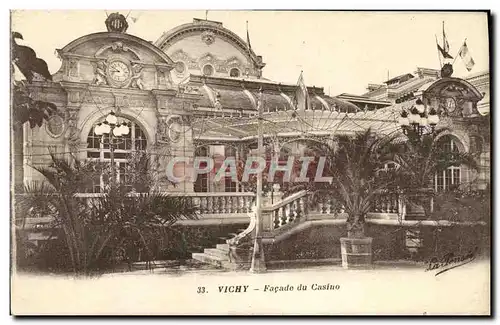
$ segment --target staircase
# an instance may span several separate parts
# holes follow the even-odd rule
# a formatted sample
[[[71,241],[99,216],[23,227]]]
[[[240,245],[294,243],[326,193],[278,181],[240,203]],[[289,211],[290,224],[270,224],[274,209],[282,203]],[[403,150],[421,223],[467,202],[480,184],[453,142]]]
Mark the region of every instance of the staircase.
[[[304,190],[283,198],[282,197],[274,204],[263,198],[262,207],[262,243],[266,246],[277,244],[295,234],[303,231],[311,227],[330,225],[344,225],[347,217],[342,206],[328,193],[322,196],[312,196]],[[220,268],[233,269],[249,268],[251,260],[256,224],[256,211],[254,206],[253,211],[248,213],[250,221],[249,226],[238,234],[231,234],[232,238],[226,239],[224,244],[219,244],[214,248],[206,248],[203,253],[193,253],[191,258]],[[374,212],[367,215],[367,219],[382,219],[377,221],[398,222],[404,215],[405,210],[399,193],[388,193],[384,192],[374,198],[373,207]]]
[[[217,244],[215,248],[205,248],[203,253],[193,253],[192,258],[199,261],[221,268],[231,268],[231,265],[229,257],[229,244]]]
[[[234,243],[241,239],[251,235],[254,230],[255,224],[254,212],[248,215],[250,220],[249,226],[245,229],[239,229],[239,234],[228,234],[231,237],[221,238],[226,243],[217,244],[215,248],[205,248],[202,253],[192,253],[192,258],[195,260],[215,266],[215,267],[233,270],[243,268],[248,263],[241,263],[236,255],[236,251],[242,251],[239,249],[231,249],[229,243]]]

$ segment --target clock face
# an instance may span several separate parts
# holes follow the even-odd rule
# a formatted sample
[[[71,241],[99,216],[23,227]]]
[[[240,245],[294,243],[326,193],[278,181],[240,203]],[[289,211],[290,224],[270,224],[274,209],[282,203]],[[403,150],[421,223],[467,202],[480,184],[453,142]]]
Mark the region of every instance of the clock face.
[[[112,62],[111,62],[108,67],[108,74],[111,79],[112,80],[118,83],[122,83],[128,80],[131,74],[130,71],[128,64],[122,61],[117,60]]]
[[[447,98],[445,104],[445,106],[448,112],[454,112],[456,107],[456,103],[454,99],[452,98]]]

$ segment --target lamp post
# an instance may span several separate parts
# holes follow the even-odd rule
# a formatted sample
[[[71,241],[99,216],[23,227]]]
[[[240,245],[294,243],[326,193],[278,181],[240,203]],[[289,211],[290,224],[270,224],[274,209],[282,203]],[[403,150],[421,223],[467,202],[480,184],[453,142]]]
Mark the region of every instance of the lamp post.
[[[435,129],[435,127],[439,122],[439,117],[436,110],[433,107],[427,112],[425,107],[421,100],[417,100],[416,104],[408,111],[404,110],[401,113],[401,115],[398,121],[399,124],[402,128],[404,134],[408,135],[411,130],[419,138],[423,136],[424,134],[433,133]],[[425,132],[429,129],[427,128],[430,127],[430,132]]]
[[[112,110],[106,117],[104,122],[99,123],[95,126],[94,131],[96,135],[101,136],[100,142],[103,144],[108,144],[110,149],[111,171],[111,177],[110,186],[113,187],[115,180],[115,173],[114,154],[115,146],[123,142],[122,137],[128,135],[130,131],[130,129],[126,122],[119,123],[115,113]]]
[[[250,272],[255,273],[261,273],[266,272],[266,268],[264,252],[262,244],[262,221],[262,172],[257,173],[256,196],[256,218],[254,248],[252,256]],[[263,112],[262,101],[263,94],[262,87],[259,91],[258,112],[258,153],[259,157],[263,157],[263,143],[262,116]]]

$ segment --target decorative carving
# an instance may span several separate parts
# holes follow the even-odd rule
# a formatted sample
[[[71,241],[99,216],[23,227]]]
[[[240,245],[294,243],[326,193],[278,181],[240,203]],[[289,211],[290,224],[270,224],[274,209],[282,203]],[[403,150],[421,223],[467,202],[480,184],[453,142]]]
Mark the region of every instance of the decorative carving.
[[[107,63],[104,61],[98,61],[95,68],[95,77],[92,83],[94,85],[98,85],[96,86],[103,85],[108,85],[106,73],[107,67]]]
[[[115,42],[111,44],[111,49],[116,52],[119,51],[124,51],[124,46],[122,42]]]
[[[46,130],[49,135],[54,138],[58,138],[59,137],[64,133],[66,125],[65,121],[59,114],[55,114],[50,117],[45,125],[46,126]]]
[[[75,153],[80,149],[80,132],[82,131],[77,128],[78,116],[79,110],[66,110],[66,123],[67,125],[65,138],[69,148],[69,150]]]
[[[80,92],[78,91],[69,91],[68,94],[68,101],[70,104],[73,103],[79,103],[80,101]]]
[[[140,58],[137,52],[122,42],[121,41],[117,41],[110,44],[107,44],[103,46],[95,53],[95,57],[99,57],[103,56],[103,53],[108,50],[111,49],[112,52],[119,53],[124,52],[128,52],[132,54],[136,60],[140,60]]]
[[[453,73],[453,68],[451,64],[449,63],[445,63],[447,64],[444,64],[441,70],[441,77],[444,78],[451,77],[451,76]]]
[[[123,33],[125,33],[128,28],[128,24],[124,15],[117,12],[113,13],[108,16],[105,22],[108,32]]]
[[[186,85],[184,89],[184,93],[189,94],[198,94],[199,92],[199,87],[195,87],[190,85]]]
[[[211,31],[206,31],[202,33],[201,38],[204,43],[205,41],[205,44],[210,45],[214,43],[215,41],[215,34]]]
[[[130,87],[133,88],[137,88],[143,90],[144,88],[142,80],[142,72],[143,66],[140,64],[135,63],[133,64],[132,65],[132,71],[133,75],[131,78],[130,83]]]
[[[68,63],[68,75],[71,77],[77,77],[79,76],[78,71],[78,61],[74,60],[69,60]]]
[[[169,124],[168,129],[168,133],[169,139],[173,142],[178,142],[180,138],[182,131],[182,125],[175,121],[173,121]]]
[[[166,117],[162,116],[163,117],[159,117],[158,121],[157,132],[157,142],[162,143],[168,143],[168,125],[166,121]]]
[[[162,143],[167,143],[172,142],[174,143],[179,141],[183,132],[183,126],[186,122],[182,116],[172,115],[168,117],[163,116],[159,117],[158,121],[157,134],[157,142]]]
[[[227,59],[220,59],[209,52],[202,55],[197,59],[190,57],[187,53],[182,50],[178,50],[173,53],[170,57],[176,62],[183,62],[188,69],[202,69],[208,63],[214,67],[215,71],[222,73],[227,73],[233,68],[237,68],[241,71],[245,71],[247,77],[251,75],[252,76],[259,76],[261,72],[260,70],[256,70],[252,65],[248,64],[244,64],[238,57],[234,56]],[[175,73],[180,77],[182,73],[176,69],[174,69]]]

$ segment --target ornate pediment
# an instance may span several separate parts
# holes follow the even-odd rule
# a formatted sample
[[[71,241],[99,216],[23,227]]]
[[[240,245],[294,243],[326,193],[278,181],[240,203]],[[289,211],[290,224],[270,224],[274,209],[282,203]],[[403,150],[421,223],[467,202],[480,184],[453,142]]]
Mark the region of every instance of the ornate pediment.
[[[478,114],[477,107],[477,102],[481,100],[483,96],[476,88],[466,81],[458,78],[443,78],[438,80],[428,87],[423,93],[423,99],[427,104],[436,108],[439,114],[443,116],[458,117],[466,117]]]

